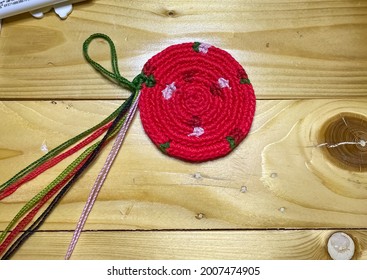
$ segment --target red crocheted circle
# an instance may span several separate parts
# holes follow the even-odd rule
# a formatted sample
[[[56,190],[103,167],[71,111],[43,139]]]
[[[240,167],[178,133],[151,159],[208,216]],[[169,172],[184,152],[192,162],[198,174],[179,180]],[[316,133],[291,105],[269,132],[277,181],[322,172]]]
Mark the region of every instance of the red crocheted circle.
[[[207,44],[195,42],[173,45],[154,56],[144,65],[143,73],[150,79],[151,83],[145,83],[142,89],[139,103],[140,115],[144,129],[154,144],[165,153],[171,156],[188,161],[197,162],[211,160],[225,155],[232,151],[247,135],[251,126],[255,110],[255,96],[253,88],[244,69],[230,54],[223,50]]]

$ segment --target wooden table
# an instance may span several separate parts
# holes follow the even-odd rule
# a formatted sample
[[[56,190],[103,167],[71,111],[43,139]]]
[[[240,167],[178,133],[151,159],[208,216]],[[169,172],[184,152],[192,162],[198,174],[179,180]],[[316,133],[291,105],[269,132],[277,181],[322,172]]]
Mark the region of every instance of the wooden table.
[[[336,231],[347,232],[356,243],[355,259],[367,259],[367,147],[364,142],[367,138],[367,1],[361,1],[248,1],[129,1],[97,0],[77,4],[67,20],[61,20],[52,12],[39,21],[26,14],[4,20],[0,40],[0,182],[4,182],[21,169],[44,154],[40,147],[44,144],[50,149],[99,122],[121,104],[130,93],[100,76],[83,58],[81,47],[86,37],[96,32],[108,34],[116,44],[121,73],[130,80],[137,75],[150,57],[171,44],[189,41],[208,42],[230,52],[246,69],[256,91],[257,105],[253,126],[246,140],[230,155],[222,159],[200,164],[190,164],[166,156],[156,149],[144,132],[137,114],[121,151],[91,213],[72,258],[77,259],[329,259],[326,246],[329,236]],[[62,259],[89,192],[107,154],[107,148],[89,171],[81,178],[37,233],[28,240],[15,255],[13,259]],[[0,202],[0,230],[4,228],[24,204],[62,171],[68,160],[27,184],[12,195]],[[99,41],[92,44],[91,53],[94,59],[109,67],[110,55],[106,44]],[[352,140],[358,144],[339,144]]]

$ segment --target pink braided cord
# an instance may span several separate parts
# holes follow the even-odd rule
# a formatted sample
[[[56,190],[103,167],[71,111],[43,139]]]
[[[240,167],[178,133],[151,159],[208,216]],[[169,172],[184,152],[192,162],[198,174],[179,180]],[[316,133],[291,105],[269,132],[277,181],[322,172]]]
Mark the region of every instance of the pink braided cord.
[[[140,96],[140,92],[131,107],[126,118],[126,120],[116,137],[115,141],[107,158],[91,190],[88,198],[80,217],[71,240],[66,254],[64,258],[66,260],[70,259],[73,252],[79,239],[81,232],[92,209],[101,188],[105,180],[118,153],[120,149],[127,132],[137,108],[138,101]]]

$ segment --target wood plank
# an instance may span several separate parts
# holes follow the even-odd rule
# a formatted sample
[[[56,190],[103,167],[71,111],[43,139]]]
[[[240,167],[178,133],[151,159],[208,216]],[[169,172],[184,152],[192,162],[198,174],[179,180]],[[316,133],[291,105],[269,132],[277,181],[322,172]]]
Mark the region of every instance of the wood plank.
[[[122,259],[144,260],[167,259],[181,259],[192,260],[207,259],[211,260],[218,259],[232,260],[249,259],[330,259],[327,250],[327,243],[329,236],[336,230],[302,230],[298,231],[290,230],[262,230],[258,231],[151,231],[83,232],[71,259]],[[39,232],[30,238],[13,257],[13,259],[63,259],[72,235],[70,232]],[[345,231],[354,239],[356,250],[353,259],[367,259],[367,231]]]
[[[367,173],[357,171],[341,166],[329,156],[327,146],[317,147],[323,140],[323,126],[346,112],[360,118],[362,127],[358,132],[367,141],[365,122],[367,114],[367,99],[349,100],[259,101],[251,133],[237,149],[227,157],[207,163],[191,164],[168,157],[155,148],[143,131],[139,118],[135,118],[126,140],[86,225],[86,229],[231,229],[304,228],[367,228]],[[19,102],[9,101],[0,103],[0,118],[2,122],[0,129],[0,181],[3,182],[23,167],[42,155],[41,144],[46,140],[49,149],[97,123],[119,105],[120,101],[25,101]],[[73,230],[89,191],[107,154],[107,149],[64,199],[42,228],[46,230]],[[65,164],[56,167],[28,184],[11,196],[0,202],[0,229],[4,229],[7,224],[22,206],[27,201],[62,171]],[[351,153],[366,158],[366,147],[355,144]]]
[[[0,40],[0,97],[11,99],[17,98],[56,99],[90,99],[125,98],[129,94],[99,76],[83,59],[81,49],[83,41],[91,34],[97,32],[107,33],[116,42],[122,73],[131,79],[140,72],[145,62],[154,54],[172,44],[189,41],[204,41],[209,42],[230,52],[245,68],[248,72],[259,99],[280,99],[365,96],[367,89],[367,15],[367,1],[294,1],[290,2],[233,0],[227,1],[184,1],[180,0],[160,1],[125,1],[102,0],[79,3],[69,18],[62,22],[52,13],[47,14],[43,20],[37,20],[26,14],[4,20]],[[95,43],[91,50],[93,57],[107,67],[109,63],[109,54],[105,44]]]

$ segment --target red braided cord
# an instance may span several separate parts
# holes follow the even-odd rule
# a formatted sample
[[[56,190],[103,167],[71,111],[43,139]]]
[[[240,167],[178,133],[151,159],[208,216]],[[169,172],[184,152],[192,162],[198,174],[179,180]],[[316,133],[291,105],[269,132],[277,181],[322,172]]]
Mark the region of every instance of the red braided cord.
[[[60,190],[75,174],[83,165],[88,158],[90,156],[87,156],[79,165],[75,168],[61,181],[44,196],[39,202],[17,225],[0,245],[0,255],[2,255],[7,248],[13,241],[20,231],[22,231],[30,222],[38,212],[42,206]]]
[[[55,165],[64,159],[68,157],[81,149],[96,139],[101,135],[111,126],[112,122],[110,122],[97,130],[92,134],[72,148],[61,154],[55,157],[44,163],[22,178],[19,181],[15,182],[0,193],[0,200],[10,195],[16,191],[21,185],[35,178],[42,173]]]
[[[167,154],[187,161],[198,162],[214,159],[226,155],[244,139],[250,130],[255,110],[255,97],[253,88],[244,69],[230,54],[216,47],[198,43],[186,43],[171,46],[154,56],[145,64],[143,71],[146,76],[153,76],[156,82],[155,86],[151,87],[144,85],[139,106],[142,123],[146,132],[154,144]]]
[[[66,177],[50,190],[38,203],[17,225],[0,245],[0,256],[5,251],[19,233],[21,231],[28,225],[43,205],[57,193],[83,166],[88,159],[90,155],[89,155],[84,159],[69,173],[68,173]],[[83,142],[78,143],[80,144],[86,141],[85,145],[94,140],[100,135],[98,132],[100,129],[102,132],[101,134],[111,126],[113,122],[110,122],[96,131],[90,136],[87,138],[95,138],[88,142],[86,138]],[[108,143],[110,139],[106,139],[108,140],[101,146],[104,147]],[[65,152],[65,154],[69,152],[77,146]]]

